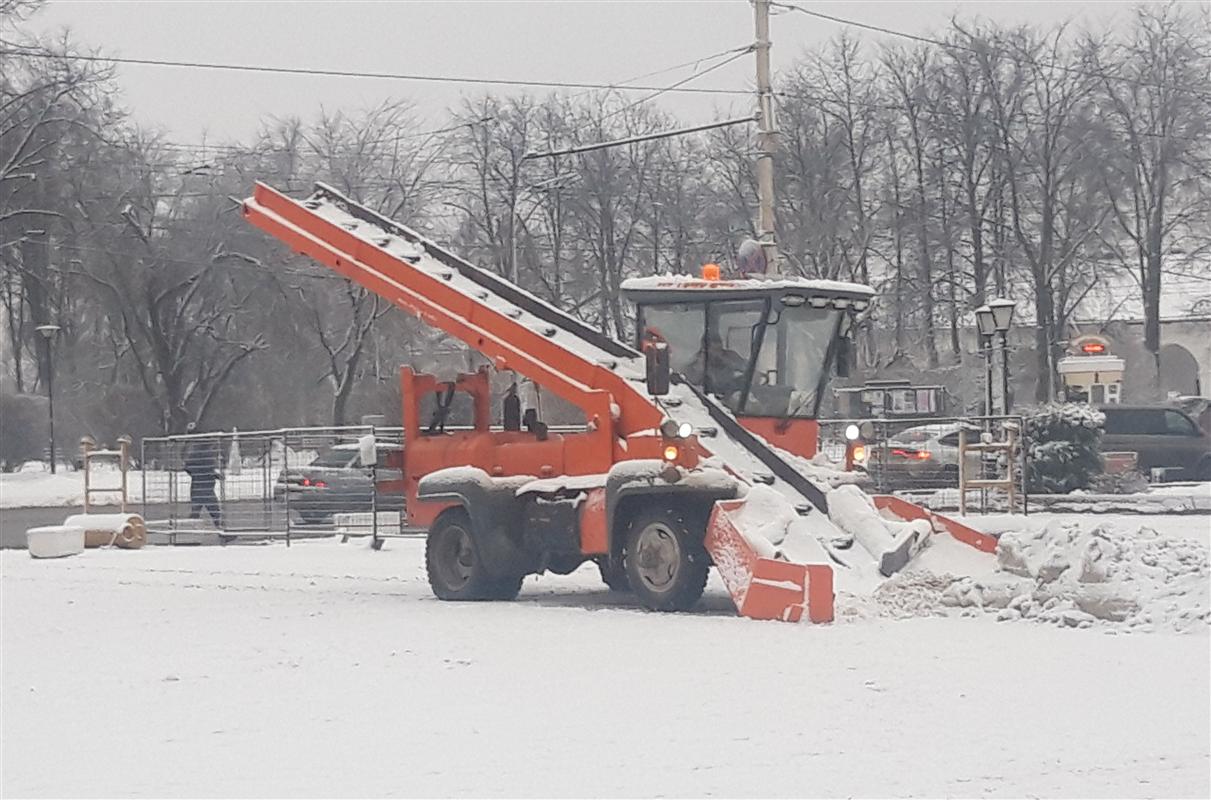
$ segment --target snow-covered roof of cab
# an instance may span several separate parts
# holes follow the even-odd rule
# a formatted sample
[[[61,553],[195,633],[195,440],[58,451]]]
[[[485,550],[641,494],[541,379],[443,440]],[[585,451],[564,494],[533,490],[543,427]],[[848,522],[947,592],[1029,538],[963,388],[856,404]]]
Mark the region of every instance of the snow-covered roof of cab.
[[[771,278],[754,277],[735,279],[709,280],[685,274],[629,278],[622,282],[621,289],[630,300],[637,302],[650,302],[662,299],[671,300],[677,295],[710,292],[712,297],[725,298],[732,296],[751,296],[755,294],[776,293],[801,294],[808,297],[813,296],[842,297],[859,300],[869,300],[875,293],[871,287],[851,282],[786,276]]]

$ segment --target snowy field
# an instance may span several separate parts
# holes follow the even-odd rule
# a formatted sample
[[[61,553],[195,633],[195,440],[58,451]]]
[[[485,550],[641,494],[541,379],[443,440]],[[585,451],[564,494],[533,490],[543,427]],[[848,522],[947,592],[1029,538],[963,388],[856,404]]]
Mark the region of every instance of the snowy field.
[[[932,606],[914,616],[907,603],[854,605],[832,626],[793,625],[737,619],[720,584],[713,581],[698,613],[652,614],[603,591],[592,568],[568,577],[530,578],[516,603],[456,604],[433,600],[425,583],[421,541],[390,541],[382,552],[326,539],[305,544],[100,551],[55,561],[35,561],[20,551],[2,551],[2,796],[845,796],[849,795],[1203,797],[1211,795],[1209,640],[1205,623],[1185,633],[1138,633],[1116,625],[1077,629]],[[928,569],[989,570],[992,560],[943,537],[921,559]]]
[[[0,473],[0,509],[14,508],[83,506],[84,478],[81,471],[66,471],[54,474],[35,472]],[[128,501],[135,504],[144,503],[189,502],[190,478],[187,473],[149,470],[144,483],[144,473],[133,471],[128,474]],[[219,482],[215,491],[223,491],[223,500],[260,499],[270,495],[277,471],[267,476],[251,471],[236,480]],[[121,474],[116,470],[95,470],[91,479],[93,490],[100,492],[92,496],[96,505],[117,505],[120,500]]]

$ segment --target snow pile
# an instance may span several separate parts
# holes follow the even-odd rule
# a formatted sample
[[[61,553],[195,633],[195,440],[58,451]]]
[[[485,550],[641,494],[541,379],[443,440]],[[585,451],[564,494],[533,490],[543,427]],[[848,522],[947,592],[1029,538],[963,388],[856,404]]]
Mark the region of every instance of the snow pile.
[[[1129,630],[1188,630],[1205,627],[1211,619],[1209,608],[1209,569],[1207,545],[1190,539],[1164,537],[1146,526],[1121,527],[1114,524],[1101,524],[1089,529],[1076,524],[1056,521],[1034,531],[1005,533],[1000,537],[996,574],[983,578],[965,577],[952,582],[943,592],[939,601],[945,606],[993,611],[1000,620],[1026,619],[1072,627],[1109,625]]]
[[[764,484],[757,484],[748,488],[744,497],[745,501],[731,517],[732,523],[760,557],[776,558],[779,545],[783,544],[787,538],[790,527],[800,516],[780,492]]]

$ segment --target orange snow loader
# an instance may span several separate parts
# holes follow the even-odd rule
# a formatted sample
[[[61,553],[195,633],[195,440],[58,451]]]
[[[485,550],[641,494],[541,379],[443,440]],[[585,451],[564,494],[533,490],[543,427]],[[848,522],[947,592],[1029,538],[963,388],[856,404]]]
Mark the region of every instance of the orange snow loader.
[[[402,466],[407,526],[426,530],[426,570],[434,594],[445,601],[514,599],[526,575],[549,571],[564,575],[593,560],[611,589],[632,591],[650,610],[679,611],[693,608],[704,590],[710,566],[716,567],[740,614],[757,619],[828,621],[834,617],[834,569],[859,568],[863,558],[887,574],[903,565],[921,544],[916,534],[874,555],[859,555],[853,537],[829,521],[826,491],[799,455],[815,453],[816,411],[850,311],[868,305],[873,291],[857,284],[789,278],[717,280],[670,276],[629,281],[623,289],[640,310],[637,347],[619,342],[494,274],[462,260],[424,237],[318,183],[312,196],[297,201],[259,182],[242,209],[247,221],[482,354],[491,368],[443,379],[401,368],[405,446]],[[573,431],[548,427],[537,404],[524,408],[519,392],[506,391],[497,418],[490,389],[492,372],[529,382],[580,410],[584,422]],[[447,425],[454,404],[469,401],[475,423],[468,429]]]

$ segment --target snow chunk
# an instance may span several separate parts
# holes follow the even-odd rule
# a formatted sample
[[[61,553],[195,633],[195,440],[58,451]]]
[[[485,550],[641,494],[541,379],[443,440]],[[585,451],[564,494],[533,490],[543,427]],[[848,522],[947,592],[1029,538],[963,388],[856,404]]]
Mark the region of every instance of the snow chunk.
[[[830,519],[833,523],[856,539],[868,552],[877,557],[894,550],[915,534],[917,538],[918,549],[927,545],[933,532],[932,527],[927,520],[899,521],[885,518],[875,506],[872,499],[853,484],[833,488],[827,495]]]

